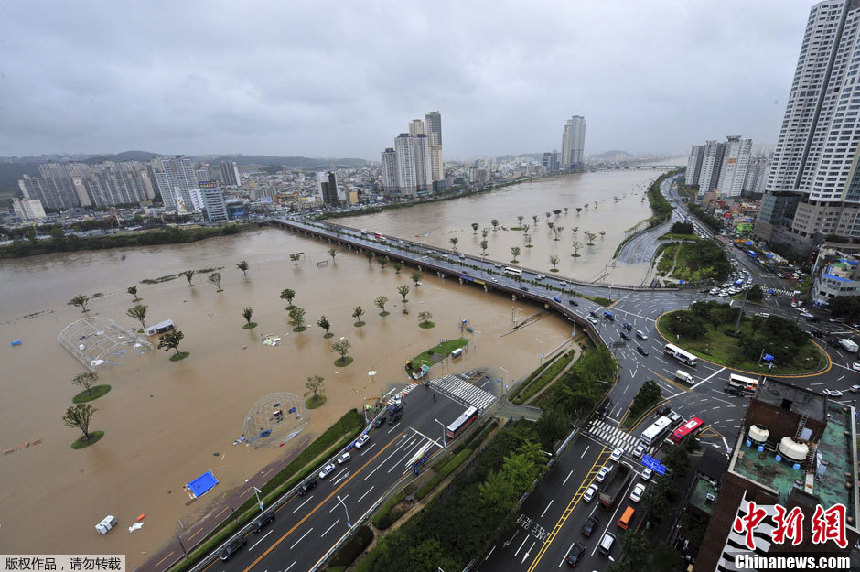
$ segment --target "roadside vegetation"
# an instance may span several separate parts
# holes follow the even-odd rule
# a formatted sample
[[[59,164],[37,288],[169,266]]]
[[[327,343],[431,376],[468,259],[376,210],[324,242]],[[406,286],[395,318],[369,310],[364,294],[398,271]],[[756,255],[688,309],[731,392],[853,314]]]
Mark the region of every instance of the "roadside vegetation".
[[[661,317],[658,326],[672,342],[704,359],[743,370],[777,374],[797,374],[817,371],[826,364],[823,354],[806,333],[789,320],[776,316],[745,316],[741,319],[739,330],[735,334],[735,325],[739,309],[713,301],[699,301],[692,304],[690,309],[670,312]],[[767,366],[766,355],[774,356],[772,371]]]
[[[70,252],[166,244],[189,243],[207,239],[212,237],[236,234],[253,227],[251,224],[242,223],[213,227],[192,227],[188,228],[170,227],[154,230],[85,237],[66,235],[61,227],[55,226],[49,231],[51,238],[37,239],[35,232],[25,234],[23,239],[18,239],[9,244],[0,246],[0,259],[9,258],[17,258],[35,255],[62,252]]]
[[[719,282],[726,279],[731,272],[732,267],[724,251],[715,241],[708,239],[704,240],[697,238],[692,242],[662,244],[657,251],[659,258],[657,269],[659,275],[669,275],[673,278],[690,282],[699,283],[711,280]]]
[[[636,426],[640,419],[663,399],[661,387],[655,381],[651,380],[647,380],[642,385],[633,400],[625,417],[622,422],[623,426],[630,428]]]

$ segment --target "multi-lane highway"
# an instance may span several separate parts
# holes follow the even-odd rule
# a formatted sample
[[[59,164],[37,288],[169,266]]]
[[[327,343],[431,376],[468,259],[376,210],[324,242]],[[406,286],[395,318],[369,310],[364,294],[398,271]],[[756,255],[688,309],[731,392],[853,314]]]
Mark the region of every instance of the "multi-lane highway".
[[[621,510],[633,502],[627,499],[643,468],[631,454],[642,428],[653,420],[653,416],[628,433],[618,425],[644,380],[657,381],[669,406],[686,419],[698,415],[709,427],[702,435],[703,443],[725,453],[731,446],[744,415],[748,399],[723,393],[730,369],[701,360],[696,368],[686,368],[662,351],[666,341],[655,330],[655,320],[665,311],[684,307],[708,294],[689,290],[625,288],[586,284],[522,269],[522,276],[509,275],[502,264],[421,244],[331,224],[295,219],[271,221],[291,229],[418,265],[423,272],[436,272],[459,279],[467,287],[478,287],[543,302],[586,329],[593,338],[607,344],[616,355],[620,368],[617,382],[609,390],[604,417],[581,429],[557,460],[549,474],[523,505],[515,529],[507,532],[477,564],[481,570],[530,570],[558,568],[574,541],[587,545],[582,565],[601,570],[609,559],[597,552],[597,543],[604,531],[620,533],[616,525]],[[312,570],[349,527],[400,481],[415,478],[412,463],[417,457],[437,454],[444,445],[442,425],[452,422],[470,404],[487,413],[496,401],[490,375],[466,379],[454,377],[433,381],[431,387],[409,386],[403,390],[404,417],[399,423],[372,429],[370,441],[360,449],[350,449],[351,458],[304,496],[292,498],[278,510],[275,521],[257,535],[249,535],[247,545],[226,563],[216,560],[211,570],[275,571]],[[634,476],[609,509],[582,497],[603,466],[615,466],[619,461],[632,466]],[[859,381],[848,356],[835,351],[833,366],[820,375],[793,380],[816,391],[824,388],[844,390]],[[797,311],[789,308],[783,295],[766,298],[769,313],[797,319]],[[612,297],[614,322],[605,318],[602,307],[583,296]],[[597,530],[588,539],[579,532],[590,515],[598,518]],[[693,377],[693,384],[680,383],[674,380],[677,369],[686,369]],[[749,270],[757,283],[772,279],[754,265]],[[625,448],[624,458],[616,462],[608,458],[617,447]],[[836,332],[843,327],[823,321],[818,328]],[[622,339],[621,332],[624,323],[630,323],[629,341]],[[610,558],[620,555],[620,542],[609,553]],[[672,198],[668,182],[663,193]],[[634,515],[631,529],[640,524]]]

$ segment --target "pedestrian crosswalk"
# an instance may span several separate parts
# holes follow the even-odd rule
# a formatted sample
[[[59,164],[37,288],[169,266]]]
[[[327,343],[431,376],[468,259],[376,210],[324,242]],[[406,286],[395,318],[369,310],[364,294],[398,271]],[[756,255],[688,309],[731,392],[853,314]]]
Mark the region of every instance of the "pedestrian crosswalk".
[[[642,442],[639,438],[626,432],[615,426],[609,424],[602,420],[594,420],[588,427],[587,432],[606,444],[608,446],[614,448],[621,447],[630,450]]]
[[[460,403],[467,406],[473,406],[484,412],[496,399],[496,397],[472,384],[467,381],[468,377],[464,374],[451,374],[443,377],[435,379],[429,382],[434,391],[438,391]]]

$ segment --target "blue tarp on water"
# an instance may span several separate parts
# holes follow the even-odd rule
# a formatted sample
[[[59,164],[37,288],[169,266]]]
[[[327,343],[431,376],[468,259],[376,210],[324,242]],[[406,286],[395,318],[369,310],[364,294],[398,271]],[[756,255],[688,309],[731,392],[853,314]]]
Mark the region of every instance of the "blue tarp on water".
[[[214,476],[210,471],[208,471],[196,479],[186,484],[195,496],[199,497],[207,492],[217,485],[219,481]]]

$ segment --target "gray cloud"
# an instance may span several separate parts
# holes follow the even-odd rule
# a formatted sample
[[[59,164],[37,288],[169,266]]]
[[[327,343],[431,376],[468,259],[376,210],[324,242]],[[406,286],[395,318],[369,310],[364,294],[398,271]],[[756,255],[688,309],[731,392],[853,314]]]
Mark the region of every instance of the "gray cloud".
[[[728,0],[720,3],[634,0],[559,2],[393,2],[304,1],[276,2],[24,2],[0,1],[0,155],[16,155],[61,152],[114,152],[136,148],[166,153],[303,154],[321,156],[356,156],[378,160],[380,151],[414,119],[433,109],[442,112],[445,154],[449,159],[559,149],[563,123],[571,114],[584,114],[588,121],[587,154],[617,147],[633,152],[686,152],[690,144],[736,132],[768,144],[775,141],[812,0]]]

